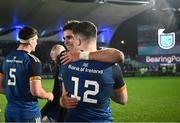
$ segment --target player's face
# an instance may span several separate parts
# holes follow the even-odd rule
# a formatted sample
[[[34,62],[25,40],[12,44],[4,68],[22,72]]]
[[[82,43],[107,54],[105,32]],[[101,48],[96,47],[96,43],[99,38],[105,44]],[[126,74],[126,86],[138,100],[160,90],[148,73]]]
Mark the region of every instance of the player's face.
[[[53,48],[50,53],[50,56],[52,61],[56,61],[57,56],[57,52],[55,48]]]
[[[77,44],[75,40],[74,35],[72,31],[73,30],[65,30],[64,33],[64,44],[68,50],[72,50],[72,49],[76,48]]]
[[[38,36],[36,35],[32,40],[30,43],[31,48],[32,52],[33,50],[34,52],[37,44]]]

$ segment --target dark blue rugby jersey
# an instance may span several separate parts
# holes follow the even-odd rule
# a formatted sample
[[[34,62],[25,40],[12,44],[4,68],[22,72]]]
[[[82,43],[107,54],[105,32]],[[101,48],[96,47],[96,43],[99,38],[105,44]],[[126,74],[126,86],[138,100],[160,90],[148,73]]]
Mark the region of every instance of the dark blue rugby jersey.
[[[123,79],[123,74],[121,68],[118,63],[115,63],[113,66],[113,78],[115,82],[113,88],[116,89],[122,89],[120,88],[124,87],[125,83]]]
[[[40,115],[37,98],[31,95],[29,81],[41,79],[40,74],[41,76],[41,64],[38,58],[24,51],[14,51],[7,56],[3,62],[2,68],[2,72],[4,76],[5,93],[8,101],[6,108],[6,113],[5,111],[6,116],[13,117],[18,117],[18,116],[26,118],[30,118],[39,117]]]
[[[83,122],[89,121],[94,122],[107,122],[112,121],[111,114],[111,110],[109,105],[110,101],[110,97],[113,88],[120,88],[124,85],[124,81],[119,81],[123,79],[116,79],[116,83],[114,79],[117,75],[113,75],[113,64],[99,62],[93,61],[78,61],[80,62],[75,62],[67,65],[61,66],[61,72],[63,80],[65,84],[66,90],[71,94],[69,95],[74,96],[78,98],[79,100],[77,108],[72,109],[68,109],[65,119],[65,121],[67,121],[74,122],[72,121]]]
[[[62,93],[62,78],[63,77],[59,76],[59,65],[56,65],[56,70],[54,78],[55,78],[54,83],[53,92],[54,98],[52,102],[47,102],[45,106],[41,109],[41,113],[42,117],[47,116],[48,118],[49,119],[50,119],[55,122],[62,122],[64,121],[64,117],[66,109],[60,106],[59,101],[60,97]]]

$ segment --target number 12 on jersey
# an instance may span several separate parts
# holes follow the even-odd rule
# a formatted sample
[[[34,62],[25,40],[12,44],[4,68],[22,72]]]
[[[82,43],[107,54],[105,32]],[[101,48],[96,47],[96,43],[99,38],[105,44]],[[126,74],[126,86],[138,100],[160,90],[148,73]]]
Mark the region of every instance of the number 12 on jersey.
[[[91,103],[96,104],[97,103],[97,99],[89,98],[88,97],[89,95],[93,95],[94,96],[98,94],[99,92],[99,84],[96,82],[98,81],[86,80],[85,79],[84,88],[88,88],[90,86],[94,86],[94,90],[86,90],[83,95],[83,102]],[[77,98],[80,102],[81,98],[82,97],[78,96],[79,78],[77,77],[73,77],[71,78],[74,83],[74,94],[70,96],[72,97],[74,97]]]

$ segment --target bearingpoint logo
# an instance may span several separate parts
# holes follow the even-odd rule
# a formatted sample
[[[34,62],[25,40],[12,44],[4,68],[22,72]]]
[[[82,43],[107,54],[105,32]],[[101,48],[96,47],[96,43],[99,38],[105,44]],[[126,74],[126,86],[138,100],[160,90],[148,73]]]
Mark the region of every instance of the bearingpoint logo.
[[[151,57],[153,56],[146,56],[146,62],[149,63],[159,63],[157,62],[161,63],[163,62],[164,63],[169,63],[176,62],[180,62],[180,57],[178,56],[173,55],[171,56],[166,57],[164,56],[157,56]]]

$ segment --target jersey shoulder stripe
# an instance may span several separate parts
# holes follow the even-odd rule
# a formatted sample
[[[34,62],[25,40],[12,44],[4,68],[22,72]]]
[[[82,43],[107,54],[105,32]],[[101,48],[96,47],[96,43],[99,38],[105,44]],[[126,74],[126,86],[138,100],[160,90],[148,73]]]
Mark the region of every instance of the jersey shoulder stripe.
[[[28,53],[29,56],[34,59],[35,62],[40,62],[40,61],[37,57],[32,54]]]
[[[28,78],[31,80],[29,81],[37,80],[41,80],[41,77],[39,76],[35,76]]]

